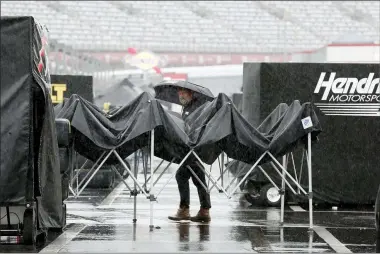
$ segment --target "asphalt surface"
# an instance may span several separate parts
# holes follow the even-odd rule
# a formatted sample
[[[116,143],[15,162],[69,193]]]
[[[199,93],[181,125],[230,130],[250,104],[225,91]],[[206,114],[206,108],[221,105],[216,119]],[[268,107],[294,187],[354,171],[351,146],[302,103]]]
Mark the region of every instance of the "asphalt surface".
[[[282,228],[279,222],[281,209],[253,206],[238,194],[229,201],[224,194],[219,193],[214,189],[212,193],[212,204],[211,215],[213,220],[209,223],[173,222],[168,220],[167,216],[176,212],[179,196],[174,177],[169,184],[160,194],[154,204],[154,229],[150,232],[150,201],[141,195],[137,196],[137,223],[133,224],[133,198],[123,184],[119,184],[114,190],[86,190],[76,199],[71,197],[66,201],[67,207],[67,226],[62,234],[50,233],[45,243],[40,243],[35,247],[16,244],[17,238],[11,237],[2,237],[0,252],[90,252],[94,253],[123,252],[228,252],[238,253],[243,252],[290,252],[295,253],[316,252],[372,253],[376,252],[376,233],[374,221],[374,213],[372,208],[352,209],[341,209],[334,211],[330,209],[314,211],[314,231],[310,234],[308,230],[308,211],[296,205],[286,206],[285,217],[285,224]],[[195,215],[199,207],[199,203],[196,190],[190,181],[191,191],[191,213]],[[165,174],[157,184],[156,188],[160,189],[171,174]],[[128,179],[128,183],[132,187],[132,180]],[[140,175],[138,179],[142,180],[144,176]]]

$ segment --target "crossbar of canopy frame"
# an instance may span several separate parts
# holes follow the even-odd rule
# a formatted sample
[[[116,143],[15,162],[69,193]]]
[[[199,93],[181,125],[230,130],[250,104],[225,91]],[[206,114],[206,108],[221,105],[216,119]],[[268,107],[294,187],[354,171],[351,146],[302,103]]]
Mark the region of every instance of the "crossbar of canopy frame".
[[[70,185],[70,190],[77,199],[111,154],[115,155],[122,166],[126,170],[133,181],[134,185],[133,191],[114,166],[110,167],[118,175],[134,197],[134,214],[133,222],[136,223],[137,205],[136,195],[142,193],[150,202],[150,230],[153,230],[154,226],[153,222],[154,218],[154,202],[156,202],[158,197],[172,179],[177,171],[192,153],[201,167],[200,168],[208,179],[212,183],[211,187],[204,185],[197,176],[191,167],[187,166],[190,171],[201,184],[209,194],[215,186],[220,193],[224,193],[230,200],[238,189],[253,171],[256,167],[261,171],[279,192],[281,196],[281,217],[280,222],[282,226],[284,222],[285,186],[287,185],[291,190],[296,195],[301,193],[308,196],[309,202],[309,229],[313,228],[312,186],[311,149],[311,132],[307,136],[307,150],[306,148],[309,187],[308,185],[308,193],[300,184],[302,169],[302,163],[299,180],[296,173],[293,155],[290,153],[294,165],[295,179],[287,170],[288,155],[283,156],[282,165],[269,151],[265,151],[244,175],[237,185],[232,190],[228,191],[237,177],[237,175],[225,188],[223,176],[227,171],[228,167],[224,168],[223,155],[220,167],[220,177],[216,179],[206,170],[202,161],[195,151],[191,150],[187,154],[178,165],[170,177],[157,193],[156,196],[154,187],[172,163],[172,160],[161,173],[157,179],[154,177],[162,162],[154,171],[152,167],[152,159],[154,155],[154,129],[150,133],[150,175],[147,180],[146,175],[147,167],[144,167],[145,183],[140,183],[137,179],[138,168],[137,163],[137,154],[135,151],[134,169],[133,171],[128,167],[115,149],[105,152],[101,155],[87,174],[77,186],[77,190],[75,192]],[[272,160],[269,162],[282,179],[281,188],[278,187],[262,167],[259,162],[267,155]],[[70,182],[71,184],[76,179],[78,179],[79,171],[83,169],[85,165],[84,164]],[[287,179],[287,176],[297,187],[297,192],[291,185]],[[150,186],[149,191],[146,188],[149,181]],[[95,166],[100,162],[99,167]],[[217,183],[221,179],[221,184]]]
[[[271,183],[279,192],[281,196],[281,213],[280,222],[282,226],[284,223],[285,195],[285,190],[286,184],[292,192],[296,195],[301,193],[308,197],[309,203],[309,229],[312,230],[313,228],[313,208],[312,204],[313,200],[312,185],[312,169],[311,158],[312,154],[311,137],[311,133],[307,133],[307,147],[302,155],[302,159],[306,152],[306,157],[308,172],[308,193],[300,184],[300,180],[297,176],[295,166],[293,155],[292,153],[287,154],[282,157],[282,164],[278,161],[272,153],[266,150],[259,158],[244,175],[237,185],[228,193],[228,189],[236,179],[236,176],[225,189],[217,183],[219,179],[215,180],[210,173],[202,169],[207,177],[210,179],[213,184],[209,191],[215,186],[219,191],[224,193],[230,200],[237,190],[249,176],[253,171],[257,167],[262,172]],[[262,167],[259,162],[267,155],[270,157],[271,161],[269,162],[273,169],[278,173],[282,180],[281,185],[281,189],[277,186],[271,178]],[[288,172],[287,168],[289,155],[291,156],[294,168],[295,178]],[[204,164],[198,155],[193,151],[191,151],[197,159],[201,166]],[[288,176],[289,180],[297,186],[297,191],[293,188],[287,179]],[[222,177],[226,170],[225,171],[222,167],[220,179]],[[302,171],[303,158],[301,164],[301,169],[300,174]],[[280,173],[279,167],[282,171]]]

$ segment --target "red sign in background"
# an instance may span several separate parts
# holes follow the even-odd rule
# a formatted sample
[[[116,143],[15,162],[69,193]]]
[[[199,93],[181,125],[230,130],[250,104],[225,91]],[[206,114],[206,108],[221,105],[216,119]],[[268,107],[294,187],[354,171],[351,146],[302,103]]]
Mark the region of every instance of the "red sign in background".
[[[155,53],[160,59],[159,67],[193,66],[227,65],[228,64],[241,64],[245,62],[282,62],[291,60],[292,56],[290,55],[279,54],[275,55],[271,54],[227,54],[217,53],[213,54],[205,53]],[[127,52],[106,52],[84,53],[99,60],[111,64],[122,64],[126,62],[125,60],[129,53]],[[62,60],[65,58],[61,52],[50,52],[49,57],[51,61],[58,60]],[[71,61],[67,58],[68,61]]]
[[[187,80],[188,75],[185,73],[163,73],[162,75],[164,80]]]

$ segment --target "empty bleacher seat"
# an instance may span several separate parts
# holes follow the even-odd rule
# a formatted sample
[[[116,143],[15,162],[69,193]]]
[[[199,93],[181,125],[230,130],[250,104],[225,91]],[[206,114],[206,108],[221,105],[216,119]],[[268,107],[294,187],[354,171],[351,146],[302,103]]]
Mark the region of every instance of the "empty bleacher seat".
[[[151,50],[182,51],[211,50],[223,52],[234,50],[242,52],[255,46],[258,51],[282,52],[285,48],[288,51],[316,48],[324,45],[349,32],[358,33],[358,40],[363,39],[376,41],[380,36],[378,27],[380,16],[379,12],[380,6],[379,1],[347,1],[343,2],[325,1],[321,2],[309,1],[264,1],[260,3],[255,1],[191,1],[187,2],[173,1],[132,1],[124,2],[102,1],[52,1],[48,2],[34,1],[1,1],[1,15],[33,15],[41,22],[46,24],[49,29],[51,38],[63,43],[71,43],[73,47],[86,50],[89,44],[96,50],[112,49],[112,47],[126,48],[133,42],[141,48],[147,48]],[[368,14],[368,20],[361,22],[353,20],[345,13],[344,8],[355,12],[359,11]],[[286,11],[290,21],[285,21],[271,13],[273,10]],[[68,41],[67,34],[72,34],[72,38]]]

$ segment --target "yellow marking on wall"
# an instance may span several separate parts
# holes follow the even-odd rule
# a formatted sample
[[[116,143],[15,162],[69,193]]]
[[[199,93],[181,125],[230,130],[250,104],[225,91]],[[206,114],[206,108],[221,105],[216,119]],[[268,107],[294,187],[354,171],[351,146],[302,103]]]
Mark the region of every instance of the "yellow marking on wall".
[[[64,93],[67,89],[67,85],[65,84],[52,84],[51,94],[51,98],[53,103],[59,103],[63,102],[64,97]]]

